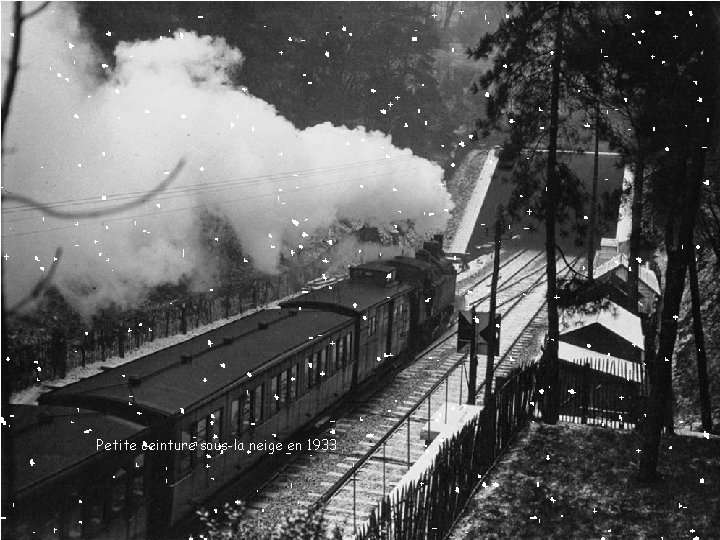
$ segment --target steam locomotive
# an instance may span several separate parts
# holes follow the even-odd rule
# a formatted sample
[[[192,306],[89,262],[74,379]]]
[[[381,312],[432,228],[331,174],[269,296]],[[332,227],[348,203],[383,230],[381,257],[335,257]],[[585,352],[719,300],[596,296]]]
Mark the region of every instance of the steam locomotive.
[[[260,311],[179,344],[42,395],[37,406],[13,406],[9,416],[13,460],[5,475],[12,504],[2,536],[10,538],[159,538],[224,485],[241,477],[261,459],[270,445],[284,440],[303,426],[312,425],[334,402],[353,395],[366,380],[424,345],[451,321],[454,311],[456,273],[451,263],[442,258],[442,235],[438,235],[413,257],[400,257],[352,266],[348,278],[308,288],[306,293],[282,303],[280,308]]]

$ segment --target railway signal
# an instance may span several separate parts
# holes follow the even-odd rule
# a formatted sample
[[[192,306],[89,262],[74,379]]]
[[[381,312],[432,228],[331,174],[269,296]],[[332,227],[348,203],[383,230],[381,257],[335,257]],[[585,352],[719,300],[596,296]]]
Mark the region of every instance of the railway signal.
[[[488,316],[488,326],[492,325],[487,334],[488,341],[484,402],[486,406],[490,404],[492,400],[492,380],[495,366],[494,363],[495,356],[499,354],[499,320],[496,324],[497,314],[497,287],[499,276],[499,262],[502,232],[504,224],[503,214],[504,210],[502,205],[498,205],[497,210],[497,217],[495,227],[495,240],[494,260],[490,299],[490,310]]]
[[[493,336],[488,312],[475,312],[475,320],[473,321],[472,311],[459,311],[458,324],[457,350],[458,352],[471,343],[474,325],[474,331],[476,343],[476,354],[487,354],[489,350],[489,345]],[[501,315],[496,313],[494,328],[494,343],[491,350],[495,356],[499,355]]]
[[[494,324],[490,325],[490,314],[486,312],[476,312],[474,307],[469,311],[459,311],[458,324],[457,351],[462,350],[466,345],[470,344],[470,366],[468,378],[468,404],[475,404],[475,397],[477,374],[477,354],[485,354],[495,356],[499,355],[501,314],[496,314]]]
[[[499,356],[500,331],[501,323],[501,314],[497,313],[495,316],[495,320],[494,324],[490,325],[490,313],[481,312],[477,314],[480,330],[478,331],[477,354],[486,354],[490,353],[494,356]]]

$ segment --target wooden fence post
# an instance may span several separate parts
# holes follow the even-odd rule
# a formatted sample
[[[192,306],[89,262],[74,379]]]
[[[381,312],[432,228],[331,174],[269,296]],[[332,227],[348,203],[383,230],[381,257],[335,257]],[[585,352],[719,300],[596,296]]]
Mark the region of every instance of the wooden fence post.
[[[118,328],[117,334],[118,342],[118,354],[120,358],[124,358],[125,352],[124,334],[123,330],[124,326],[122,323]]]
[[[134,317],[133,326],[133,330],[135,333],[135,349],[139,348],[140,344],[140,327],[138,323],[137,317]]]
[[[187,334],[187,311],[186,302],[182,302],[181,307],[181,323],[180,327],[182,335],[183,334]]]
[[[581,388],[581,424],[587,424],[590,398],[589,394],[590,390],[590,376],[591,374],[589,361],[585,363],[582,369]]]

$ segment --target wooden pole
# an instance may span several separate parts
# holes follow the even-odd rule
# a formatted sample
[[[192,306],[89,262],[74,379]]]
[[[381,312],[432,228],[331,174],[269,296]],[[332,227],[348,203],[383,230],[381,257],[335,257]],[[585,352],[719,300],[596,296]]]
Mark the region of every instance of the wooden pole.
[[[495,341],[496,332],[495,323],[497,304],[497,287],[499,276],[499,262],[501,243],[501,239],[503,224],[503,209],[502,205],[498,205],[497,210],[497,215],[495,227],[494,250],[494,259],[493,274],[491,283],[490,304],[490,309],[488,319],[488,329],[487,362],[486,366],[485,383],[484,403],[487,407],[491,396],[494,367],[495,348],[499,345]]]
[[[476,390],[477,368],[476,345],[476,321],[475,323],[476,316],[475,305],[471,309],[471,326],[470,357],[470,366],[468,380],[468,397],[467,404],[471,405],[475,405],[475,394]]]
[[[465,367],[464,359],[463,361],[459,367],[460,374],[459,395],[459,404],[462,404],[463,392],[463,372]]]

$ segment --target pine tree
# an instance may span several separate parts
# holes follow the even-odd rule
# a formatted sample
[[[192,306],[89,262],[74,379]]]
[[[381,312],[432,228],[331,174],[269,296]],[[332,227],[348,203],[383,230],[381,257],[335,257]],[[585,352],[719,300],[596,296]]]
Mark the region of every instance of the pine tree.
[[[582,207],[585,197],[579,189],[579,181],[557,156],[560,140],[565,145],[577,142],[576,128],[578,124],[576,107],[582,103],[574,95],[580,87],[586,87],[565,61],[566,51],[575,38],[575,30],[587,19],[589,7],[580,3],[554,3],[522,3],[509,5],[512,9],[495,33],[485,35],[474,49],[467,51],[473,59],[491,56],[494,66],[479,79],[479,86],[487,97],[487,120],[477,121],[477,129],[487,134],[491,129],[507,131],[507,139],[500,159],[514,159],[522,152],[523,159],[517,159],[514,174],[517,184],[509,202],[509,212],[516,216],[524,210],[542,220],[545,226],[548,327],[548,336],[545,352],[546,378],[545,384],[546,400],[545,420],[552,423],[557,422],[559,405],[558,360],[559,321],[556,257],[556,224],[565,222],[573,212],[576,218],[583,215]],[[543,148],[541,160],[532,150]],[[543,164],[544,171],[540,171],[538,162]]]

